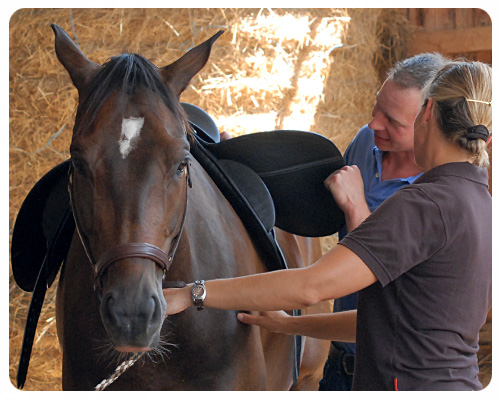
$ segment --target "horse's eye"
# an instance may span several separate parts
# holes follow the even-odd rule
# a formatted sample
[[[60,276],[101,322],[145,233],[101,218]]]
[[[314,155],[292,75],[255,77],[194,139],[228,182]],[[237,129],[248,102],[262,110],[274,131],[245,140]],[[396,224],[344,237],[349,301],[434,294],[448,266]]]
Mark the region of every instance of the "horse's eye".
[[[181,174],[186,170],[188,164],[188,160],[183,160],[179,165],[177,169],[177,172]]]
[[[85,175],[86,169],[87,171],[86,164],[81,158],[73,156],[71,159],[72,164],[75,171],[80,174],[83,175]]]

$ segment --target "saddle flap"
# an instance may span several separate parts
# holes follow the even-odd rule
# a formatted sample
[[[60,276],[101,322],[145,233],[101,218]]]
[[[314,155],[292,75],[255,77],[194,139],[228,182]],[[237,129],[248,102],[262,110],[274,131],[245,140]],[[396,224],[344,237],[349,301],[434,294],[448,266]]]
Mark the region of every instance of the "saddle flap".
[[[191,146],[191,152],[229,202],[245,226],[250,237],[270,270],[286,268],[286,263],[274,237],[274,205],[270,194],[260,177],[247,166],[232,160],[218,160],[207,148],[207,143],[195,135],[194,142]]]
[[[248,202],[250,206],[261,221],[266,231],[269,232],[275,227],[275,210],[272,198],[266,186],[262,180],[253,170],[241,163],[231,160],[219,160],[218,163],[234,183],[243,196]]]

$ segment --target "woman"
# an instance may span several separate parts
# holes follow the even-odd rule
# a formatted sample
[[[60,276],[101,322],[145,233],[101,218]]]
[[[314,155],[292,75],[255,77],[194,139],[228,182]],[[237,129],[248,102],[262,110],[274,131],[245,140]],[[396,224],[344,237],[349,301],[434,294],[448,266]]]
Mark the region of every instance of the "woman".
[[[446,65],[424,91],[423,105],[415,120],[415,159],[425,172],[415,183],[401,189],[387,200],[369,217],[316,263],[307,268],[286,270],[245,277],[207,282],[205,305],[214,308],[261,311],[301,308],[326,299],[335,299],[359,290],[358,311],[293,318],[280,316],[277,320],[264,319],[263,325],[286,332],[313,336],[344,341],[356,341],[357,353],[353,390],[479,390],[477,356],[479,331],[491,306],[492,203],[488,190],[488,158],[486,147],[491,138],[491,67],[475,62],[453,62]],[[184,289],[164,290],[168,315],[179,312],[193,304],[191,285]],[[339,205],[344,201],[342,190],[337,191],[345,180],[360,179],[357,167],[345,167],[328,178],[326,183]],[[259,321],[249,315],[239,314],[240,321],[254,323]]]

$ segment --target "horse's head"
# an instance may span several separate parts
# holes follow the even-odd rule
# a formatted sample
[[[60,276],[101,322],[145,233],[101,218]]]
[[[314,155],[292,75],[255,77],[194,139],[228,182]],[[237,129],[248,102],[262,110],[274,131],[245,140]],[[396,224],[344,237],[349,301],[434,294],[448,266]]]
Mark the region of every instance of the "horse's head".
[[[179,101],[180,95],[192,78],[206,64],[213,43],[222,32],[190,51],[174,63],[159,69],[139,55],[127,54],[115,57],[101,66],[89,60],[60,27],[54,25],[56,54],[68,72],[79,93],[79,102],[71,146],[72,170],[70,180],[70,189],[73,211],[81,241],[94,268],[96,289],[101,297],[101,318],[115,347],[121,351],[147,351],[158,344],[166,307],[162,292],[162,279],[171,262],[182,230],[187,203],[187,186],[189,182],[189,144],[186,132],[187,121]]]

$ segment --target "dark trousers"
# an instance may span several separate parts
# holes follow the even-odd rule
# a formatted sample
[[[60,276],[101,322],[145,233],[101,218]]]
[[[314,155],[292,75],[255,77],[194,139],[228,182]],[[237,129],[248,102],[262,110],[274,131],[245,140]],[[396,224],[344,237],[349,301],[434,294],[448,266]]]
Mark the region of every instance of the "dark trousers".
[[[329,355],[324,367],[323,377],[319,383],[319,391],[351,391],[354,372],[354,354],[347,353],[343,350],[340,350],[336,348],[331,344]]]

